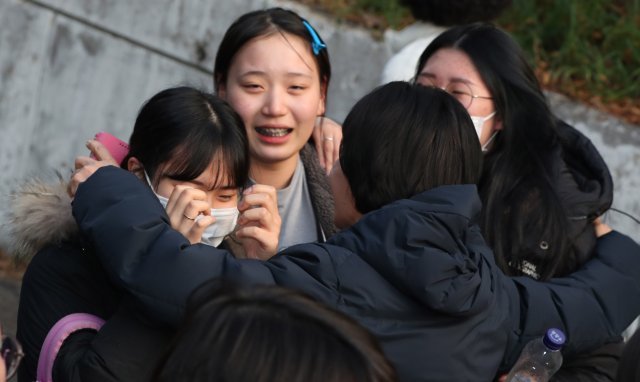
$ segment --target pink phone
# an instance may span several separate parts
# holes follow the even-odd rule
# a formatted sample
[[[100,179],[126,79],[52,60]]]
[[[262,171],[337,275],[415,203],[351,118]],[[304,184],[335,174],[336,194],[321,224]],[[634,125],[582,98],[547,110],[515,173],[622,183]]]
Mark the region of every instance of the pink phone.
[[[95,139],[99,142],[105,146],[111,155],[119,165],[129,152],[129,145],[125,142],[110,134],[105,132],[100,132],[95,135]],[[91,157],[95,159],[95,157],[92,153]]]

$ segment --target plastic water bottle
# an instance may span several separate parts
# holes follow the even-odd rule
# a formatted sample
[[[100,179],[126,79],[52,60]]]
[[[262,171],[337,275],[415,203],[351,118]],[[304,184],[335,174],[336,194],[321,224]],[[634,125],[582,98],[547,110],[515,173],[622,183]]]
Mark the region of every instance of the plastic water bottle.
[[[545,382],[549,381],[551,377],[560,367],[562,363],[562,354],[560,351],[564,344],[566,339],[565,335],[561,330],[554,328],[550,328],[542,338],[538,338],[531,341],[526,345],[516,363],[511,370],[506,379],[507,382]]]

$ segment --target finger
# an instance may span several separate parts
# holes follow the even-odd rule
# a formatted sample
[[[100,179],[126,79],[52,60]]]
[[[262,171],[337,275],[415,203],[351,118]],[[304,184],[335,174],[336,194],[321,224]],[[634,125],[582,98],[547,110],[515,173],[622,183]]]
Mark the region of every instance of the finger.
[[[261,207],[257,207],[244,211],[238,218],[238,226],[244,226],[251,225],[270,226],[271,215],[267,209]]]
[[[243,196],[241,201],[238,206],[239,211],[242,212],[250,208],[261,207],[267,208],[270,211],[275,214],[278,210],[277,201],[277,192],[275,188],[267,185],[256,184],[243,191]]]
[[[79,156],[75,158],[74,163],[74,168],[77,170],[88,165],[96,163],[96,159],[91,158],[86,156]]]
[[[67,192],[69,196],[73,199],[74,198],[77,191],[78,185],[80,184],[80,180],[77,177],[77,176],[76,172],[74,172],[71,177],[69,182],[67,186]]]
[[[334,141],[333,150],[334,148],[333,157],[333,161],[329,168],[329,172],[333,166],[339,159],[341,142],[343,137],[341,128],[339,128],[334,135]]]
[[[210,216],[210,206],[208,202],[199,200],[191,200],[185,203],[181,201],[175,203],[170,209],[168,204],[166,211],[172,223],[178,224],[185,220],[189,220],[193,222],[200,216]]]
[[[323,118],[322,130],[323,136],[332,138],[331,153],[325,152],[326,160],[324,168],[325,168],[328,174],[336,161],[338,160],[340,147],[343,136],[342,131],[342,127],[337,123],[329,118]],[[329,150],[329,148],[325,147],[325,151]]]
[[[324,117],[317,117],[312,134],[318,157],[319,162],[322,168],[325,168],[325,158],[323,136],[323,123]]]
[[[179,222],[177,226],[172,225],[172,227],[182,234],[192,244],[198,243],[202,241],[202,236],[204,232],[207,227],[214,223],[215,218],[211,216],[204,216],[196,220],[191,220],[184,218]]]
[[[281,220],[279,215],[274,215],[264,208],[254,208],[246,211],[239,216],[238,221],[238,226],[242,228],[247,227],[258,227],[273,234],[276,238],[279,236],[281,227]]]
[[[239,217],[238,224],[253,225],[258,225],[274,233],[278,238],[281,228],[282,221],[279,212],[277,202],[277,191],[274,187],[266,185],[256,184],[246,191],[242,203],[242,209],[239,209],[241,213]],[[250,205],[252,208],[245,208]]]
[[[119,166],[120,165],[113,157],[105,146],[100,142],[94,139],[90,139],[92,140],[87,141],[86,146],[91,152],[95,157],[97,159],[113,165]]]
[[[260,249],[259,251],[246,252],[249,258],[256,258],[262,260],[266,260],[277,253],[278,240],[278,236],[273,233],[257,227],[252,226],[250,227],[245,227],[241,228],[236,231],[236,238],[242,240],[245,248],[251,244],[257,244]],[[256,243],[247,243],[250,241],[254,241]]]
[[[206,194],[204,191],[196,189],[195,188],[183,185],[176,185],[173,189],[168,199],[166,210],[171,211],[177,210],[180,214],[184,212],[190,202],[195,200],[206,201]],[[198,211],[209,216],[210,212],[210,207]],[[206,206],[209,206],[208,201]]]
[[[334,163],[334,152],[335,142],[334,137],[330,137],[333,139],[329,140],[328,141],[325,137],[324,144],[324,148],[325,162],[323,166],[323,167],[328,175]]]
[[[85,181],[96,171],[97,167],[92,164],[88,164],[76,170],[72,175],[69,183],[67,187],[67,192],[70,197],[74,197],[80,184]]]

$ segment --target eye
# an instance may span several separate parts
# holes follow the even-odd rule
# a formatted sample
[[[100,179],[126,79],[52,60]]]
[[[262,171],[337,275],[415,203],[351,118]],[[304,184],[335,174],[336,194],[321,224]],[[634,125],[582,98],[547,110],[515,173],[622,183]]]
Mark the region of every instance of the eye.
[[[293,85],[289,86],[290,91],[291,91],[294,93],[298,93],[303,91],[307,88],[305,85],[301,85],[295,84],[297,85]]]
[[[216,196],[219,201],[224,202],[230,202],[237,198],[238,193],[229,191],[230,192],[227,192],[221,193]]]
[[[262,86],[256,83],[243,83],[245,84],[241,84],[241,87],[246,90],[252,92],[260,91],[262,88]]]
[[[470,95],[470,93],[468,89],[456,86],[454,86],[449,89],[449,90],[452,95],[457,96]]]
[[[424,86],[428,86],[437,87],[435,80],[431,75],[425,74],[420,74],[418,77],[418,83]]]

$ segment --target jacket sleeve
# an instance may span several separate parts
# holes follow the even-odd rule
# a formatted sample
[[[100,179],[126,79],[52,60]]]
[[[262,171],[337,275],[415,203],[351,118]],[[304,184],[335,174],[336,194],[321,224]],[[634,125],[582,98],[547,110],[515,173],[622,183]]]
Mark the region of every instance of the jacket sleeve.
[[[73,213],[81,231],[94,246],[94,251],[111,280],[118,286],[126,290],[136,299],[143,314],[161,323],[177,325],[182,314],[188,295],[199,285],[206,280],[224,275],[232,274],[235,280],[256,283],[273,283],[273,277],[262,261],[253,260],[237,260],[227,251],[201,244],[191,245],[185,237],[171,228],[166,213],[149,188],[131,173],[112,166],[108,166],[100,169],[78,188],[73,204]]]
[[[563,353],[568,356],[591,351],[604,344],[615,340],[640,313],[640,246],[627,236],[614,231],[598,239],[595,256],[577,271],[565,277],[553,279],[548,282],[539,282],[526,277],[511,278],[519,296],[519,306],[511,306],[517,311],[512,311],[512,315],[520,318],[515,322],[514,333],[517,337],[515,348],[508,349],[504,360],[507,368],[511,366],[526,343],[534,337],[540,337],[548,327],[558,327],[563,330],[567,336],[567,344]]]

